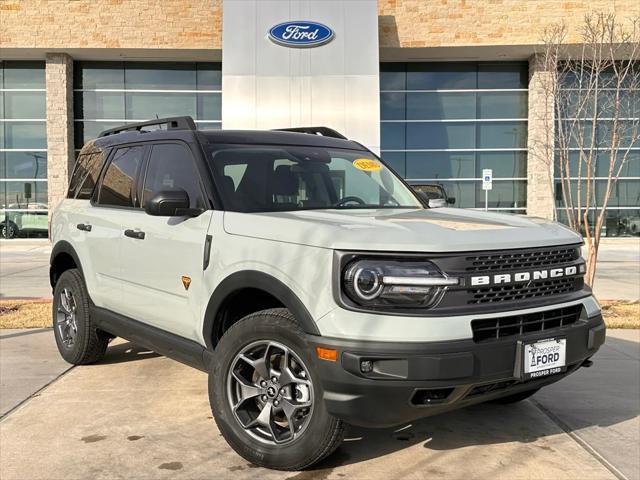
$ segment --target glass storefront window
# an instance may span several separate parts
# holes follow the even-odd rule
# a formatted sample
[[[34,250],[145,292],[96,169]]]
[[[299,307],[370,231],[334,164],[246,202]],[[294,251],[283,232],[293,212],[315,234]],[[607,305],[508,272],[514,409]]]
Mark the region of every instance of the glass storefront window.
[[[411,92],[407,94],[407,119],[412,120],[435,120],[458,119],[472,119],[476,117],[475,93],[469,93]]]
[[[408,178],[415,179],[440,179],[463,178],[475,178],[475,152],[407,152],[407,166],[406,170]]]
[[[623,209],[609,208],[607,211],[602,233],[603,236],[612,237],[619,237],[640,236],[640,209],[635,208]],[[560,209],[558,212],[558,221],[568,224],[566,210]],[[589,214],[590,220],[590,225],[594,224],[595,209],[591,209]]]
[[[481,175],[483,167],[494,170],[494,187],[489,196],[490,208],[507,211],[523,213],[526,206],[528,83],[528,64],[520,62],[482,63],[474,62],[425,62],[421,63],[382,63],[380,73],[381,133],[382,157],[410,181],[441,183],[449,195],[460,199],[454,205],[469,208],[484,207],[484,194],[481,190]]]
[[[4,119],[39,119],[41,120],[46,118],[45,108],[45,92],[35,92],[5,91],[3,96],[4,98]]]
[[[472,122],[462,122],[448,123],[444,122],[424,123],[411,122],[406,124],[406,143],[407,149],[471,149],[475,148],[476,142],[476,125]]]
[[[8,89],[45,89],[45,75],[44,62],[14,61],[1,61],[3,73],[3,88]]]
[[[46,237],[48,232],[47,191],[47,162],[45,80],[45,67],[43,62],[0,61],[0,238],[10,239],[15,238]]]
[[[193,117],[199,128],[221,128],[221,65],[217,63],[171,62],[76,62],[74,70],[74,102],[76,145],[77,150],[89,139],[94,138],[103,130],[115,127],[127,122],[143,121],[160,117],[188,115]]]
[[[19,178],[20,179],[47,179],[47,152],[8,152],[0,152],[0,178],[7,180]]]
[[[562,186],[563,164],[562,157],[567,155],[569,183],[574,208],[578,208],[577,201],[580,195],[579,207],[583,209],[586,202],[587,190],[589,186],[585,180],[589,163],[591,177],[589,199],[591,226],[595,223],[597,208],[603,205],[611,163],[611,155],[615,156],[613,165],[619,165],[623,157],[627,158],[608,200],[605,224],[602,231],[603,236],[640,236],[640,143],[632,132],[637,131],[640,120],[640,95],[637,89],[628,88],[619,92],[619,99],[615,98],[616,92],[613,88],[617,82],[612,71],[602,73],[599,82],[602,88],[597,94],[581,90],[579,78],[569,74],[562,78],[560,96],[562,102],[558,107],[559,114],[564,116],[563,131],[569,142],[563,141],[561,137],[556,137],[555,182],[555,197],[559,220],[568,223],[567,211],[563,199]],[[611,118],[617,109],[621,127],[617,132],[620,138],[618,151],[611,152],[613,123]],[[592,73],[586,68],[582,74],[588,78]],[[586,103],[586,107],[577,107]]]
[[[46,149],[46,121],[37,121],[30,122],[20,121],[4,121],[4,147],[9,150],[16,149]]]
[[[125,95],[125,118],[143,120],[157,118],[186,115],[197,118],[196,109],[196,101],[195,94],[185,93],[172,93],[170,96],[163,92],[156,93],[146,92],[127,92]]]
[[[434,63],[411,63],[407,65],[407,90],[444,90],[477,89],[477,65],[473,63],[442,63],[436,62]]]

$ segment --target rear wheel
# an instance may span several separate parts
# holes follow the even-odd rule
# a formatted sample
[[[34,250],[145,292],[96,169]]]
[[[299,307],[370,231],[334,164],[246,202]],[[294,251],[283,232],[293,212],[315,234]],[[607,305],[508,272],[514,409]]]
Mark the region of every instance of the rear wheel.
[[[326,411],[322,398],[321,386],[313,368],[313,362],[301,330],[287,309],[272,309],[249,315],[231,327],[224,335],[217,346],[215,366],[209,377],[209,395],[214,418],[223,436],[236,452],[252,463],[269,468],[285,470],[298,470],[306,468],[331,454],[341,444],[345,425]]]
[[[89,364],[100,360],[105,354],[109,339],[108,334],[97,330],[90,315],[89,306],[89,296],[82,276],[78,269],[71,269],[63,272],[55,285],[52,309],[54,333],[59,352],[66,361],[72,364]]]
[[[490,401],[490,403],[501,404],[505,405],[519,402],[528,398],[536,393],[540,389],[538,388],[526,391],[503,397],[498,398]]]

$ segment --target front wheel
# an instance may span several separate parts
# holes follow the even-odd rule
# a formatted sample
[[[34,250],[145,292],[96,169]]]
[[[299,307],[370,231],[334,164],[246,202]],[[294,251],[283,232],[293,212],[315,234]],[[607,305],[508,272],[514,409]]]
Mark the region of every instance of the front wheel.
[[[331,454],[341,444],[345,424],[325,411],[320,383],[313,367],[313,361],[301,330],[287,309],[272,309],[251,314],[232,326],[224,335],[216,347],[214,368],[209,377],[209,396],[214,418],[223,436],[237,453],[254,464],[269,468],[283,470],[300,470],[310,466]]]

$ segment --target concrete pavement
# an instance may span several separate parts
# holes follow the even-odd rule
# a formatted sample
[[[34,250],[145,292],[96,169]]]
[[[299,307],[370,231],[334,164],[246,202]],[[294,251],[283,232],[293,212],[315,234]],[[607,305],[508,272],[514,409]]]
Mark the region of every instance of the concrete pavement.
[[[603,239],[600,245],[596,273],[594,292],[599,300],[627,300],[640,301],[640,238],[634,238],[612,238]]]
[[[51,293],[48,278],[49,257],[51,248],[47,240],[0,240],[0,298],[17,297],[51,298]],[[616,238],[603,240],[601,244],[595,286],[595,295],[602,300],[640,300],[640,238]]]
[[[51,248],[48,240],[0,240],[0,299],[15,297],[51,298],[51,288],[49,284],[49,259]]]
[[[61,358],[57,350],[52,329],[35,329],[17,330],[5,329],[0,331],[0,418],[19,404],[57,378],[71,367]]]
[[[372,479],[475,478],[591,479],[640,478],[639,439],[640,394],[638,390],[640,331],[610,331],[607,343],[597,355],[592,368],[582,370],[525,401],[511,406],[481,405],[424,420],[396,429],[372,430],[352,428],[344,445],[318,468],[305,472],[276,472],[253,467],[234,453],[225,443],[212,420],[207,398],[206,375],[118,339],[100,364],[74,368],[0,421],[0,479],[103,478],[149,479],[166,478],[205,479],[284,478],[300,480],[354,478]]]

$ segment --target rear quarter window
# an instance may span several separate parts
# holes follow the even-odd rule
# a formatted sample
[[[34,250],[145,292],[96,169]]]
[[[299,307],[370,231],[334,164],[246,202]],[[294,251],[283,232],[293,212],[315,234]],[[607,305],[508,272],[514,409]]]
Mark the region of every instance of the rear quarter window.
[[[67,198],[84,199],[90,199],[92,195],[105,159],[106,155],[104,151],[94,152],[95,153],[80,154],[76,163],[70,182]]]

